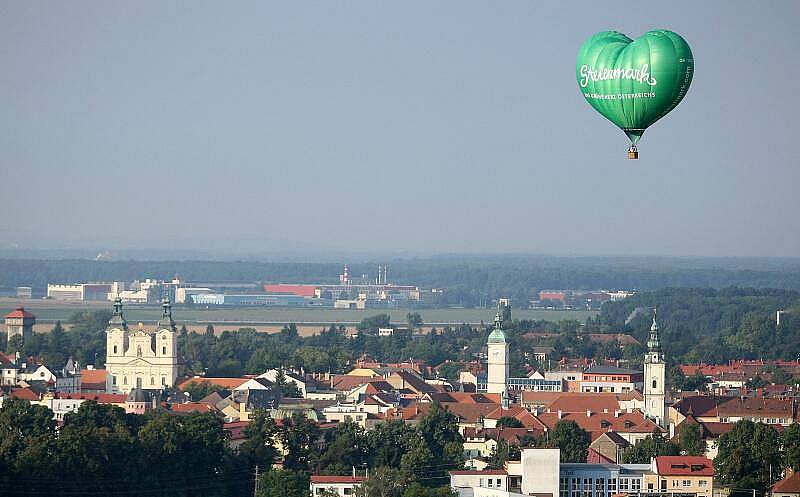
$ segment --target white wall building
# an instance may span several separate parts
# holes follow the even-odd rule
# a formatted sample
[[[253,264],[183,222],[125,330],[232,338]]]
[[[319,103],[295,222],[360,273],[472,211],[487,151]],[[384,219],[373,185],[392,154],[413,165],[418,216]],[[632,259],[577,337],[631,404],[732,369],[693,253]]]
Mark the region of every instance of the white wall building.
[[[176,340],[176,329],[171,313],[171,307],[168,301],[164,301],[162,316],[158,323],[155,331],[145,331],[141,324],[135,331],[129,331],[122,314],[122,303],[119,297],[114,302],[114,311],[107,330],[107,345],[106,368],[111,379],[113,393],[128,393],[135,387],[146,389],[159,389],[174,386],[179,370]]]

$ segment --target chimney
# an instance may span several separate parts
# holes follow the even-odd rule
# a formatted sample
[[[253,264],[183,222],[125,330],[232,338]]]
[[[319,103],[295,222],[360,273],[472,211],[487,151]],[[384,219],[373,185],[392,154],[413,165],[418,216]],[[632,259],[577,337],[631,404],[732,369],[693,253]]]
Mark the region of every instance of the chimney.
[[[352,475],[354,479],[356,475],[355,466],[352,466]]]
[[[591,410],[587,410],[586,413],[587,418],[591,417],[592,413],[592,411]]]
[[[614,412],[614,416],[615,418],[619,418],[621,414],[621,411],[619,410],[615,410]]]
[[[557,417],[560,421],[561,418],[562,420],[563,414],[561,410],[558,410],[557,413]]]
[[[608,414],[609,411],[608,408],[603,408],[603,412],[604,414]]]

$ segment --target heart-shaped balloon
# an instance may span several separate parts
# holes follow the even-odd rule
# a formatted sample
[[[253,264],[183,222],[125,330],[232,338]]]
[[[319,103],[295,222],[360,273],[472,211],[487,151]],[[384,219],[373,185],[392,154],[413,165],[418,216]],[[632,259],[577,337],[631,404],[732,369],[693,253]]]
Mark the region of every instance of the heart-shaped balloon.
[[[672,110],[682,100],[690,85],[693,73],[693,57],[690,47],[682,37],[668,30],[655,30],[648,33],[634,41],[623,34],[613,31],[600,32],[588,39],[581,48],[577,58],[576,75],[580,90],[590,105],[626,133],[634,145],[638,142],[645,129]]]

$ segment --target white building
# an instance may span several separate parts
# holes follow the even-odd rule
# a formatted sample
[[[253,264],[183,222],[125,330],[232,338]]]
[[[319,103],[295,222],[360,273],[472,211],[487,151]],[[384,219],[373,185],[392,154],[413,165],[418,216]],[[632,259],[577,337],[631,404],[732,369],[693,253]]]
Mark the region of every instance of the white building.
[[[356,476],[318,475],[312,475],[310,479],[310,489],[312,497],[315,497],[324,494],[326,490],[334,492],[341,497],[354,495],[354,490],[362,484],[368,478]]]
[[[107,345],[106,368],[111,379],[113,393],[128,393],[135,387],[146,389],[161,389],[174,386],[179,370],[176,340],[176,328],[173,320],[169,301],[164,301],[162,314],[155,331],[146,331],[140,323],[138,329],[130,332],[122,314],[122,301],[118,297],[114,303],[114,311],[107,329]]]

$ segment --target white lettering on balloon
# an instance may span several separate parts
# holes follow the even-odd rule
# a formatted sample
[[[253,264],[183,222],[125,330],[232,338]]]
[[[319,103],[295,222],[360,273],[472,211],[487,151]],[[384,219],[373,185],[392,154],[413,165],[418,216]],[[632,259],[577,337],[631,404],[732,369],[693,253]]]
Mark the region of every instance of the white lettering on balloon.
[[[586,65],[582,65],[580,69],[580,74],[581,78],[579,83],[581,87],[586,87],[590,80],[594,82],[601,81],[627,79],[633,80],[653,86],[657,84],[656,78],[650,72],[649,64],[643,64],[640,69],[603,68],[595,69]]]

